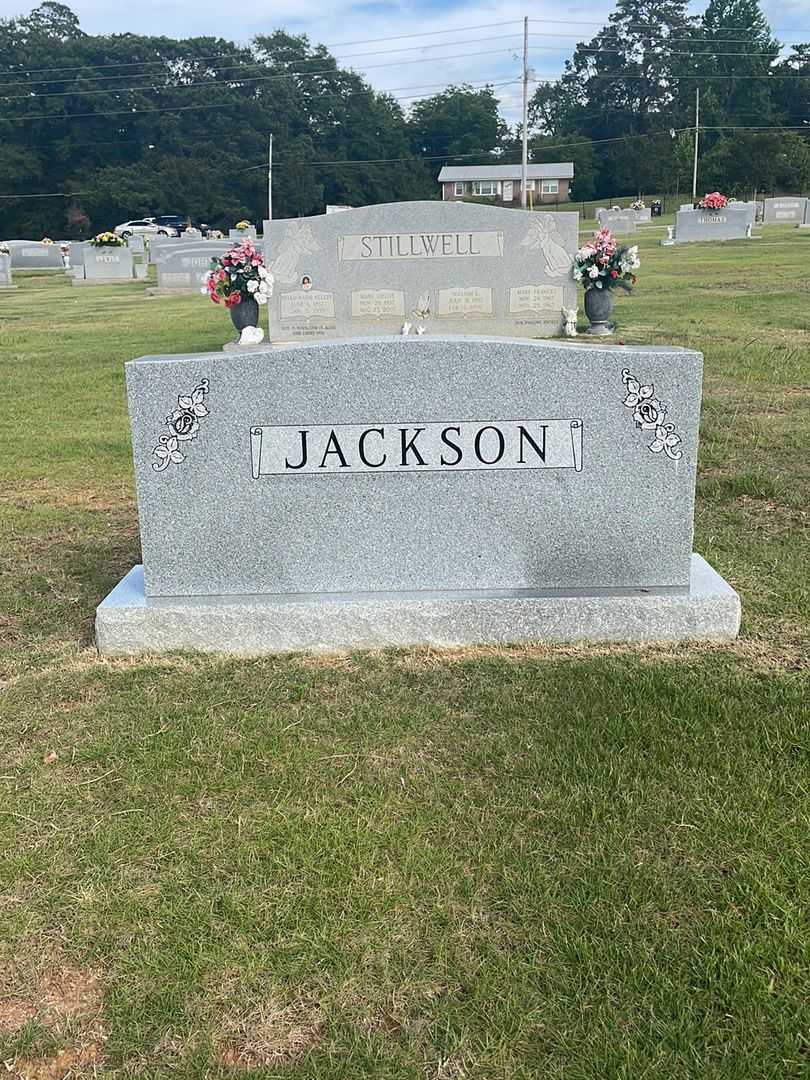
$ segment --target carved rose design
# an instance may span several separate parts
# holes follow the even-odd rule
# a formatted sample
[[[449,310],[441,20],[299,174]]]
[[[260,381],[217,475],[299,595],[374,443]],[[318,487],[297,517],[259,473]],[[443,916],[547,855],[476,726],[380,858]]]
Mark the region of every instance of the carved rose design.
[[[195,438],[199,429],[199,421],[192,411],[185,409],[176,409],[167,419],[167,424],[177,438],[183,441],[190,440]]]
[[[655,437],[648,447],[651,452],[656,454],[663,452],[672,460],[677,460],[682,457],[683,451],[679,449],[681,442],[681,437],[675,433],[675,429],[673,423],[667,423],[656,427]]]
[[[153,450],[153,455],[156,459],[151,466],[156,471],[164,471],[171,464],[180,464],[186,459],[180,448],[180,443],[190,441],[196,438],[200,427],[200,420],[210,414],[204,402],[205,397],[209,391],[208,379],[202,379],[189,395],[178,395],[178,407],[165,419],[171,435],[160,435],[157,446]]]
[[[638,429],[655,431],[655,436],[647,448],[654,454],[663,453],[672,460],[677,460],[682,457],[683,451],[679,449],[682,439],[676,432],[674,424],[665,422],[667,409],[655,395],[655,387],[651,384],[643,385],[627,368],[621,372],[627,393],[623,402],[624,406],[633,409],[633,418]]]

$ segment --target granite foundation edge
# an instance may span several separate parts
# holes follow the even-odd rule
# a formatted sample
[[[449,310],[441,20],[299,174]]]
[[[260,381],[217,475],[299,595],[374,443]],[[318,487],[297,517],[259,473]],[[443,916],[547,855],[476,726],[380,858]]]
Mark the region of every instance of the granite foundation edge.
[[[327,653],[355,649],[426,646],[437,647],[527,643],[721,641],[733,640],[739,632],[741,609],[739,594],[698,555],[693,555],[690,592],[682,595],[573,596],[501,598],[352,599],[339,601],[222,600],[214,597],[210,604],[178,600],[150,605],[143,593],[141,567],[135,567],[98,607],[96,614],[96,643],[100,654],[111,656],[187,651],[249,656],[289,652]]]

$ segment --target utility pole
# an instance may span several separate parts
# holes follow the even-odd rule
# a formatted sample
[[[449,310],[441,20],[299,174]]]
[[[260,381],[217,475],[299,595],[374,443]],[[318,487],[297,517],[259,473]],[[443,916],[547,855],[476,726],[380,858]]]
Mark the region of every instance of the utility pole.
[[[272,133],[269,137],[268,164],[268,220],[272,220],[273,216],[272,209],[272,179],[273,157],[273,137]]]
[[[527,202],[528,141],[528,95],[529,77],[528,54],[529,22],[528,17],[524,17],[523,77],[522,126],[522,151],[521,174],[521,207],[526,210]]]
[[[694,153],[692,196],[693,206],[697,201],[698,162],[699,138],[700,95],[699,88],[696,88],[695,115],[695,130]]]

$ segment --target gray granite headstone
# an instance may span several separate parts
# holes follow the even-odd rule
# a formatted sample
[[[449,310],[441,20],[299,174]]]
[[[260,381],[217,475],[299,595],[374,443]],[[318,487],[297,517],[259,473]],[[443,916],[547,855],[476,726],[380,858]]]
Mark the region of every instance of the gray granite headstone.
[[[694,209],[678,211],[676,215],[675,236],[675,243],[710,241],[720,241],[746,238],[748,227],[753,224],[749,208],[730,205],[718,210]]]
[[[212,259],[223,254],[233,246],[232,241],[196,240],[190,239],[180,246],[163,247],[155,254],[154,261],[157,272],[157,287],[163,291],[198,291],[201,287],[201,278],[210,269]]]
[[[803,197],[782,196],[782,197],[769,198],[764,200],[764,224],[801,224],[804,220],[805,208],[808,200]]]
[[[241,230],[235,229],[229,229],[228,238],[232,241],[239,241],[245,239],[257,240],[257,231],[255,226],[250,226],[249,228]]]
[[[689,583],[702,356],[682,349],[578,346],[516,339],[445,337],[393,337],[289,346],[244,354],[146,357],[126,366],[147,597],[430,590],[603,590],[633,588],[687,591]]]
[[[7,242],[10,250],[12,267],[19,270],[32,269],[65,270],[59,243],[45,244],[38,241],[18,240],[11,240]]]
[[[600,211],[598,218],[600,227],[608,227],[614,235],[619,236],[633,234],[636,230],[636,219],[635,212],[631,210],[624,210],[618,211],[610,210]]]
[[[651,207],[646,207],[641,209],[634,209],[633,211],[637,224],[639,224],[651,222]]]
[[[169,237],[160,235],[151,238],[148,247],[148,261],[153,264],[157,261],[160,252],[181,246],[189,242],[181,237]]]
[[[806,201],[804,213],[803,221],[799,227],[805,229],[810,227],[810,197]]]
[[[126,246],[116,247],[98,247],[90,245],[85,249],[83,259],[84,277],[85,281],[103,281],[107,282],[122,281],[131,281],[133,277],[133,254]]]
[[[127,247],[135,254],[145,254],[145,237],[141,234],[133,234],[127,238]]]
[[[10,254],[0,254],[0,288],[9,288],[13,287],[11,260]]]
[[[576,307],[576,288],[570,273],[577,242],[578,213],[530,212],[457,202],[416,201],[349,209],[338,214],[264,222],[264,256],[276,279],[270,307],[270,328],[275,340],[329,339],[397,333],[408,323],[412,333],[508,334],[512,336],[537,337],[561,333],[563,307]]]
[[[78,242],[73,240],[70,244],[70,265],[73,270],[83,268],[85,251],[92,248],[88,241]]]

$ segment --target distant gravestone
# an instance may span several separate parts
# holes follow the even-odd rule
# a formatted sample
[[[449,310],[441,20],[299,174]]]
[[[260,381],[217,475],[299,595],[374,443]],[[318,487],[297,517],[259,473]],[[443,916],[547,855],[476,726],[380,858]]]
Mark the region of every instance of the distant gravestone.
[[[675,243],[721,241],[747,238],[752,224],[751,212],[749,208],[730,205],[718,210],[694,209],[678,211],[676,215],[675,236]]]
[[[148,261],[153,264],[157,261],[158,256],[161,251],[168,250],[181,246],[189,241],[184,241],[182,237],[155,236],[151,238],[148,248]]]
[[[607,227],[615,235],[620,236],[633,234],[636,230],[636,218],[634,210],[608,210],[600,211],[598,219],[601,228]]]
[[[257,240],[257,232],[256,227],[250,226],[249,228],[241,230],[235,229],[229,229],[228,238],[232,241],[239,241],[245,239]]]
[[[764,224],[801,224],[804,220],[805,209],[808,201],[805,197],[780,197],[764,199]]]
[[[0,289],[7,289],[14,288],[12,274],[11,258],[10,254],[0,254]]]
[[[87,241],[80,242],[72,241],[70,244],[70,265],[72,270],[82,270],[84,263],[84,256],[85,252],[90,245]]]
[[[145,254],[145,237],[141,234],[131,234],[127,240],[127,247],[135,254]]]
[[[64,270],[64,265],[59,244],[45,244],[36,241],[18,240],[7,241],[10,250],[12,267],[21,270],[31,269]]]
[[[651,207],[646,207],[639,209],[633,209],[633,213],[637,224],[651,222]]]
[[[231,241],[190,240],[179,246],[160,249],[154,259],[157,272],[157,287],[155,291],[159,293],[174,292],[197,292],[201,288],[203,275],[210,269],[212,259],[223,254],[233,246]]]
[[[562,308],[575,307],[577,294],[570,270],[577,245],[578,215],[574,213],[527,212],[458,202],[418,201],[349,209],[339,214],[264,222],[265,258],[275,278],[269,321],[274,338],[285,340],[373,336],[410,329],[414,333],[506,334],[524,337],[542,337],[562,332]]]
[[[799,227],[803,229],[810,228],[810,197],[806,201],[803,222]]]
[[[126,246],[116,247],[99,247],[89,244],[83,253],[83,274],[74,278],[73,284],[91,285],[109,284],[132,281],[134,276],[133,267],[133,254]]]
[[[513,339],[440,335],[436,338],[390,337],[285,346],[241,354],[144,357],[127,365],[127,383],[143,560],[97,609],[97,641],[102,653],[187,648],[237,652],[544,639],[647,640],[735,636],[739,621],[739,598],[691,549],[703,358],[685,349],[566,345]]]

